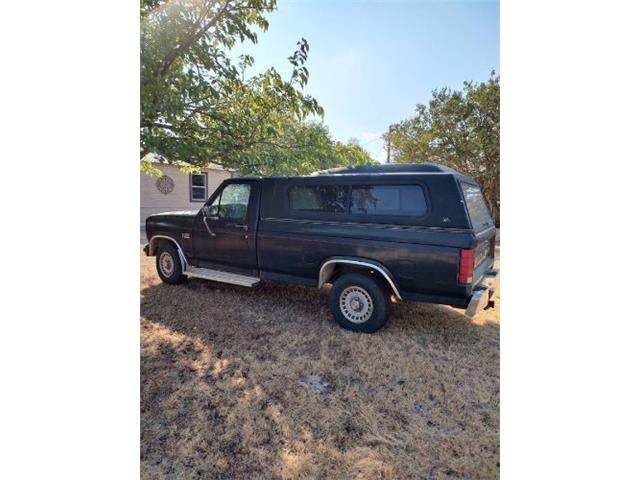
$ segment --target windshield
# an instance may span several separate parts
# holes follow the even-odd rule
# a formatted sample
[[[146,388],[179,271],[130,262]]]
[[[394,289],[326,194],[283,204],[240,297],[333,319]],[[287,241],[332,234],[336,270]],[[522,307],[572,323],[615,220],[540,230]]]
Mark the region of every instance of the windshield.
[[[482,193],[479,187],[466,183],[461,183],[462,188],[473,229],[479,231],[494,225],[491,215],[482,195]]]

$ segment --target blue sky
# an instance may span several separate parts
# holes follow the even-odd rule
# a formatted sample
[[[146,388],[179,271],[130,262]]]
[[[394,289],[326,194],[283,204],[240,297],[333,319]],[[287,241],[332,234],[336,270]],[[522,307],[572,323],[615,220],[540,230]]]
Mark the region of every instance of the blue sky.
[[[297,41],[303,37],[308,40],[310,48],[308,64],[310,77],[306,92],[316,97],[325,110],[324,121],[328,126],[334,139],[345,141],[354,137],[379,161],[385,157],[379,136],[389,125],[413,115],[416,103],[427,103],[431,90],[446,86],[459,89],[465,80],[482,81],[488,77],[492,69],[499,73],[499,1],[424,1],[280,0],[276,11],[268,15],[270,26],[267,32],[260,32],[257,45],[243,44],[234,49],[234,54],[249,53],[256,59],[253,71],[262,71],[272,66],[288,77],[291,69],[286,58],[295,50]]]

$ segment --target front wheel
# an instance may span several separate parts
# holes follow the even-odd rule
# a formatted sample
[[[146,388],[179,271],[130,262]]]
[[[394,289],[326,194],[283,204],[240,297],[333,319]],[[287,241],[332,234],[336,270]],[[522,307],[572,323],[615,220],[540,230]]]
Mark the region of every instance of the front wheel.
[[[376,278],[370,274],[348,273],[339,277],[335,282],[330,293],[329,300],[331,311],[339,325],[346,329],[359,332],[372,333],[381,328],[387,322],[389,306],[388,296],[385,289]]]
[[[171,284],[178,284],[183,282],[186,278],[186,276],[182,274],[182,268],[181,263],[177,249],[173,244],[164,241],[159,247],[156,253],[156,266],[159,277],[163,282]]]

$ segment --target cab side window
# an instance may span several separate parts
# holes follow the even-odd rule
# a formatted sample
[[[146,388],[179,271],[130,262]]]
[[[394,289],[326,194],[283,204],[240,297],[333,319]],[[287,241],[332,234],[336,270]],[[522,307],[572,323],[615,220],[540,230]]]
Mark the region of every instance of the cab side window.
[[[231,220],[243,222],[246,221],[251,190],[250,184],[234,183],[226,186],[219,195],[215,198],[208,211],[208,216],[217,217],[221,219]]]

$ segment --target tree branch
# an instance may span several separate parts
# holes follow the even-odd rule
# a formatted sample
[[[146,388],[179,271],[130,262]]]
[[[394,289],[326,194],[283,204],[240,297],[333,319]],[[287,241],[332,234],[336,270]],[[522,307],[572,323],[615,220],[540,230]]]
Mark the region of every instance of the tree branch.
[[[164,77],[175,60],[186,52],[188,48],[210,29],[218,23],[227,12],[227,9],[231,0],[227,0],[224,5],[216,15],[214,16],[192,35],[188,37],[186,41],[181,43],[168,54],[162,61],[158,74],[159,77]]]

